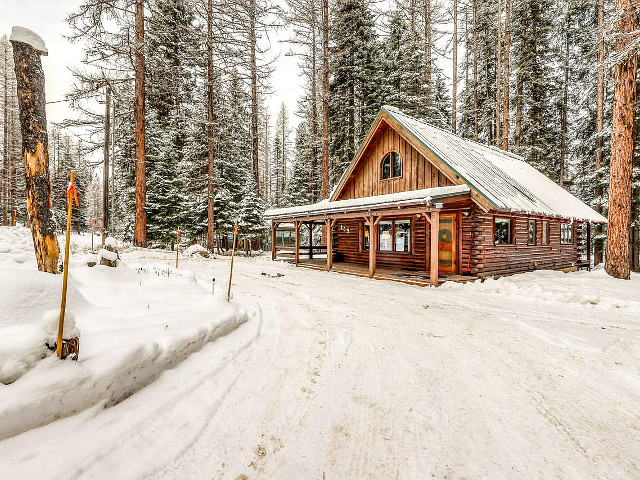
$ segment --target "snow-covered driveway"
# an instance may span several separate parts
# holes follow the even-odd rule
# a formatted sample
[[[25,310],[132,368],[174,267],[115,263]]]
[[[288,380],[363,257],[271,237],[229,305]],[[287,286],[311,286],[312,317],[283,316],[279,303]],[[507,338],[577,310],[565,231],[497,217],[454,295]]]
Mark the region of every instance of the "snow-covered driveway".
[[[18,479],[45,469],[56,478],[322,479],[527,478],[640,478],[640,276],[628,282],[614,281],[600,272],[569,274],[542,272],[464,286],[447,284],[436,289],[309,270],[258,259],[237,259],[234,276],[235,298],[251,309],[261,309],[261,320],[250,321],[228,336],[205,348],[120,405],[75,416],[0,443],[0,459],[9,454]],[[192,269],[203,284],[215,276],[218,288],[226,288],[227,258],[212,260],[184,260],[180,267]],[[133,251],[123,256],[127,262],[173,261],[173,254],[153,251]],[[71,431],[73,447],[64,446],[58,436]]]

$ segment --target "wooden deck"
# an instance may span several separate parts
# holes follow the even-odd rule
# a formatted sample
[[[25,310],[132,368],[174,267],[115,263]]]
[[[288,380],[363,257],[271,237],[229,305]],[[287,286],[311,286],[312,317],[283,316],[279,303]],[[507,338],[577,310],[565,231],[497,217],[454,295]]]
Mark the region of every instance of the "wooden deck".
[[[396,269],[377,265],[375,274],[373,278],[379,280],[386,280],[421,286],[427,286],[430,284],[429,279],[429,274],[424,272]],[[365,277],[369,277],[368,265],[346,262],[334,262],[331,271],[349,275]],[[326,258],[310,259],[300,259],[298,266],[311,269],[326,271]],[[476,280],[480,277],[472,276],[453,275],[447,274],[444,278],[440,276],[439,283],[441,284],[447,281],[451,281],[464,283]],[[293,260],[285,260],[293,264]]]

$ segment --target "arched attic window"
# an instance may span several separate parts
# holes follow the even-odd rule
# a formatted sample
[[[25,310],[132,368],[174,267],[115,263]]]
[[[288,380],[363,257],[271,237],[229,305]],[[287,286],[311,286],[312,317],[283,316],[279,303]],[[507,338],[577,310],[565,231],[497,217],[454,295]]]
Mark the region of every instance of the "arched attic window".
[[[402,160],[398,152],[390,152],[385,155],[382,161],[381,165],[381,169],[382,179],[386,179],[398,177],[402,176]]]

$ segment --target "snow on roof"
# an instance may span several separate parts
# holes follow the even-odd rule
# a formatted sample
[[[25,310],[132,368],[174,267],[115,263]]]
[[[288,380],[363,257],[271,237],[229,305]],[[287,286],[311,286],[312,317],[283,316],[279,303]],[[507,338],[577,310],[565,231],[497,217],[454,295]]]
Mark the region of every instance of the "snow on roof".
[[[345,200],[331,201],[326,199],[314,204],[269,210],[265,212],[265,217],[272,217],[293,216],[309,214],[319,214],[340,210],[345,210],[356,209],[369,206],[374,207],[387,206],[405,203],[427,203],[432,200],[455,195],[469,193],[471,189],[466,185],[438,187],[373,196],[356,198]]]
[[[48,55],[48,51],[46,47],[44,42],[41,37],[31,30],[27,28],[19,26],[12,26],[12,32],[10,37],[10,41],[19,42],[27,44],[31,46],[38,52],[43,55]]]
[[[384,106],[383,110],[398,122],[422,144],[459,175],[462,180],[479,193],[498,209],[503,209],[585,220],[600,223],[608,220],[530,165],[521,157],[499,149],[468,140],[409,116],[394,107]]]

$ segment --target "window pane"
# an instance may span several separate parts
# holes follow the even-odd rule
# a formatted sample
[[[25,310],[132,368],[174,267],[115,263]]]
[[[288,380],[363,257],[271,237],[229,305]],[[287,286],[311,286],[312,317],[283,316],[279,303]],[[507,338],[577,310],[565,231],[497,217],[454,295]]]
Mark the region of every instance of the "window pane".
[[[386,154],[388,155],[384,158],[382,165],[382,179],[385,179],[390,178],[391,174],[391,163],[390,154]]]
[[[511,236],[510,219],[505,219],[495,218],[495,244],[511,244]]]
[[[548,243],[548,226],[549,226],[547,221],[543,221],[542,239],[542,243],[545,245],[549,244]]]
[[[393,152],[393,176],[396,177],[400,177],[402,174],[402,161],[400,156],[397,152]]]
[[[363,250],[369,250],[370,246],[370,235],[369,224],[365,222],[364,226],[363,243]]]
[[[529,220],[528,237],[528,244],[531,245],[535,245],[536,241],[536,227],[535,229],[536,224],[535,220]]]
[[[380,248],[381,251],[393,251],[392,230],[392,221],[381,221],[379,224]]]
[[[395,251],[404,252],[409,252],[410,232],[410,220],[400,220],[395,222]]]
[[[568,224],[564,223],[566,224],[561,224],[561,243],[564,244],[572,244],[573,242],[572,233],[573,235],[572,224]]]

